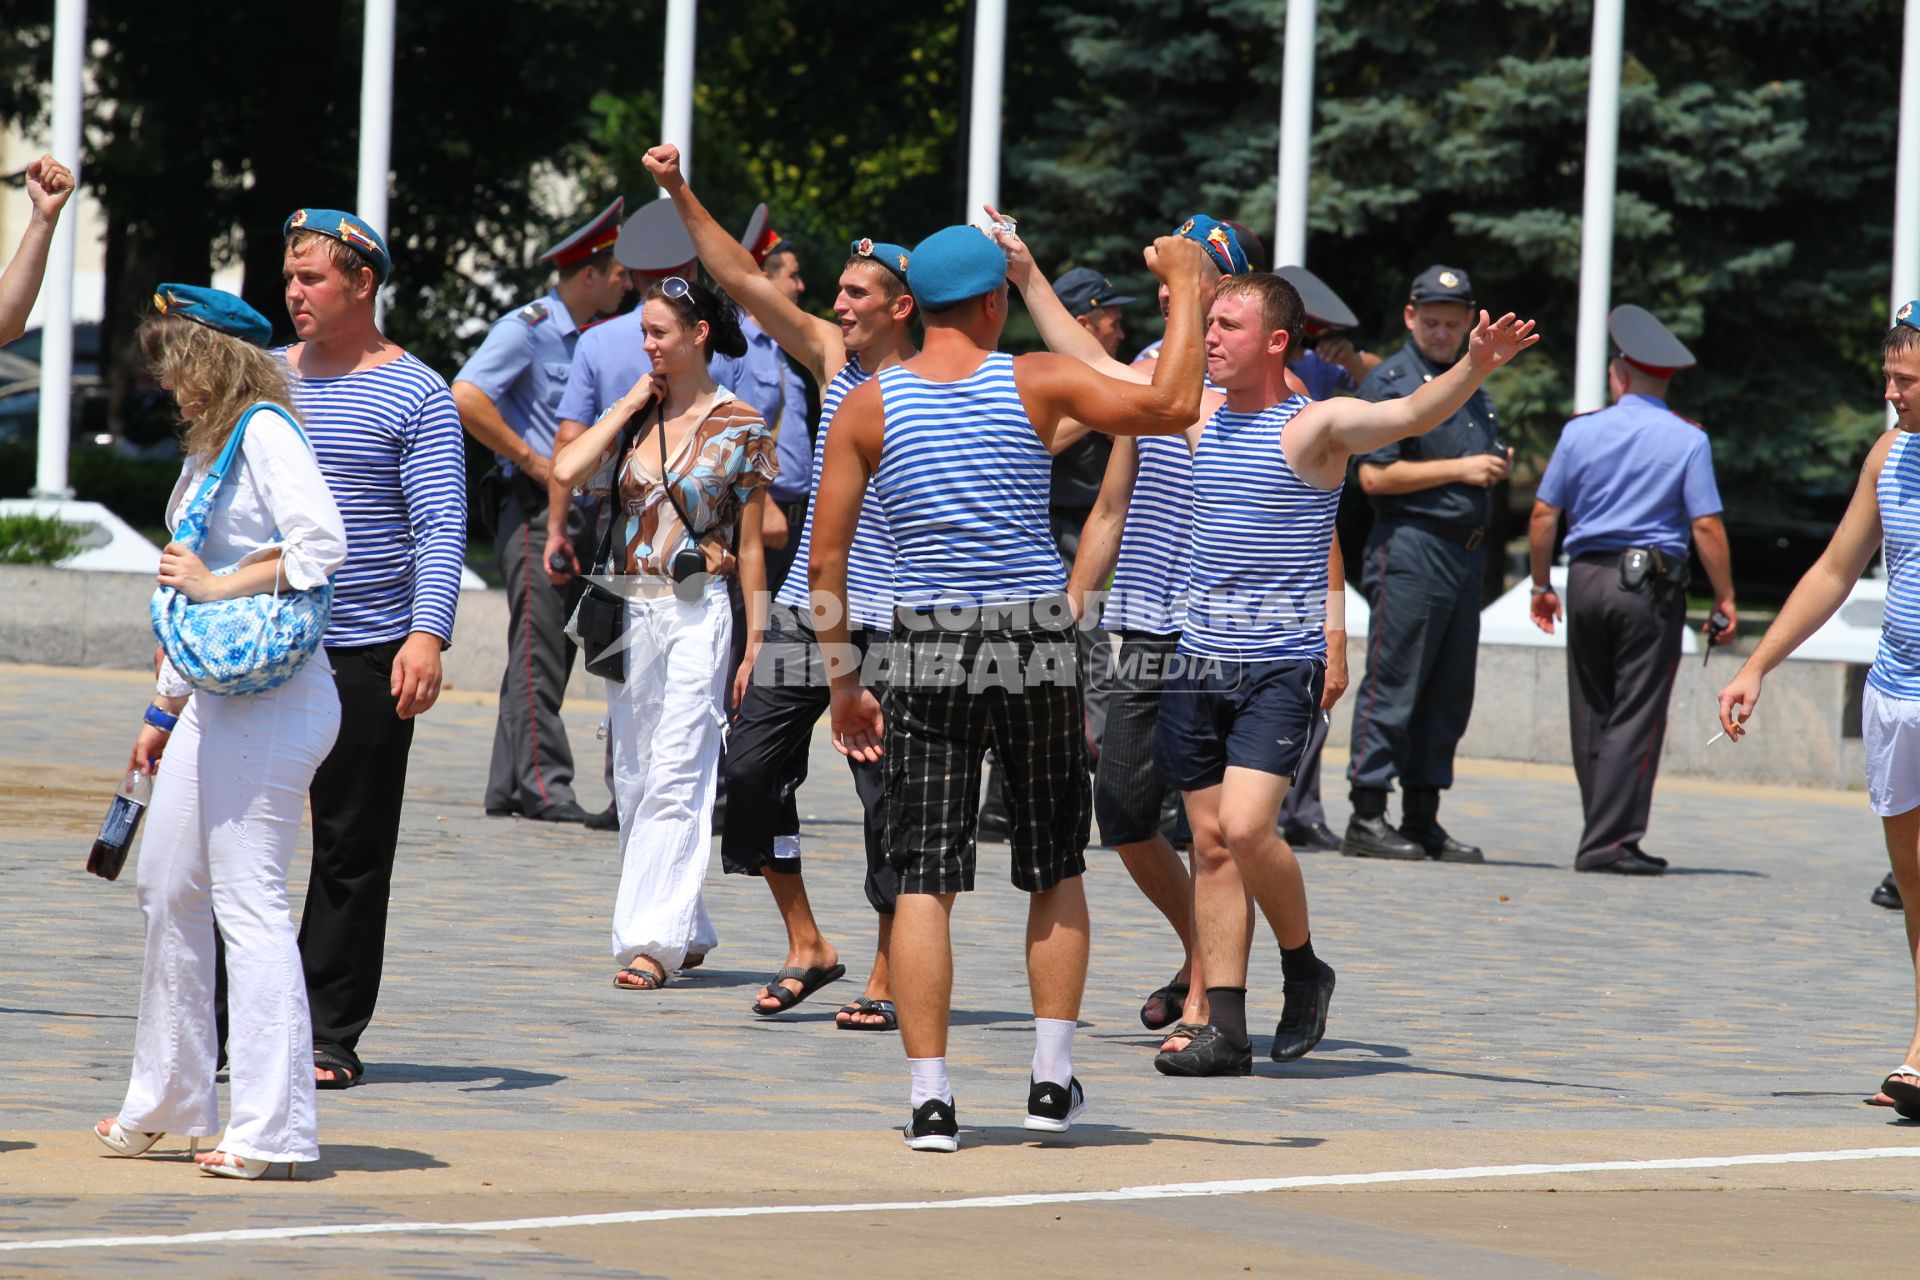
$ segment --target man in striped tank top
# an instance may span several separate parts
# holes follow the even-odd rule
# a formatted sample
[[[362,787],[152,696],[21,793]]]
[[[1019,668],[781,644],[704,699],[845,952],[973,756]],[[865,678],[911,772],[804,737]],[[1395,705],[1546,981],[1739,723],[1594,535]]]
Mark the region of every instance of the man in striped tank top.
[[[441,651],[450,644],[465,550],[466,494],[463,430],[448,385],[439,375],[378,331],[374,299],[391,266],[385,244],[373,229],[350,213],[302,209],[286,220],[285,299],[298,342],[283,353],[295,374],[295,405],[346,524],[350,556],[335,581],[332,619],[324,640],[341,702],[340,736],[310,785],[314,829],[312,869],[299,936],[311,1008],[318,1087],[337,1090],[359,1083],[364,1069],[356,1047],[373,1014],[381,980],[386,919],[414,719],[434,705],[441,687]]]
[[[1081,881],[1091,813],[1081,701],[1065,574],[1048,525],[1049,443],[1066,417],[1111,434],[1172,434],[1192,423],[1200,392],[1201,249],[1189,239],[1162,238],[1147,256],[1174,294],[1167,339],[1154,381],[1145,386],[1108,379],[1078,361],[1046,353],[1012,357],[996,351],[1007,313],[1006,253],[976,227],[941,230],[915,248],[908,279],[927,326],[923,352],[846,395],[828,441],[816,504],[810,573],[820,608],[822,643],[834,658],[832,705],[836,747],[859,759],[886,761],[886,848],[900,881],[893,944],[894,986],[912,1080],[906,1140],[916,1150],[956,1150],[958,1121],[945,1063],[953,968],[949,924],[955,894],[973,887],[981,761],[990,745],[1004,767],[1015,883],[1030,899],[1027,960],[1037,1035],[1025,1125],[1041,1132],[1064,1132],[1085,1104],[1072,1070],[1072,1037],[1085,982],[1089,930]],[[895,632],[884,706],[861,687],[840,608],[848,602],[848,558],[869,480],[895,538]]]
[[[806,778],[812,729],[829,703],[826,670],[809,610],[808,571],[811,516],[802,524],[787,581],[765,610],[766,633],[749,636],[743,668],[753,672],[732,724],[724,770],[729,797],[720,848],[725,872],[764,877],[789,936],[785,964],[756,997],[752,1011],[763,1016],[782,1012],[846,972],[835,949],[819,930],[803,879],[796,792]],[[812,486],[817,489],[823,453],[836,410],[847,391],[915,353],[910,324],[914,306],[906,285],[907,251],[897,245],[858,240],[840,276],[833,323],[804,312],[697,199],[681,172],[678,148],[666,144],[649,150],[644,162],[675,205],[703,264],[725,291],[787,352],[807,368],[823,391],[819,427],[812,451]],[[897,1028],[888,961],[897,882],[883,847],[884,783],[878,763],[848,758],[865,817],[867,899],[878,915],[877,951],[864,992],[835,1015],[840,1029],[886,1031]],[[882,513],[876,509],[862,520],[849,555],[853,625],[850,637],[863,658],[891,630],[891,539]]]
[[[1155,1067],[1167,1075],[1250,1075],[1253,1055],[1245,1008],[1251,931],[1243,894],[1250,890],[1281,947],[1284,1005],[1270,1051],[1274,1060],[1287,1061],[1307,1053],[1324,1034],[1335,974],[1312,948],[1303,876],[1293,851],[1276,830],[1277,814],[1320,717],[1329,630],[1344,630],[1341,598],[1326,572],[1337,504],[1349,458],[1434,428],[1460,408],[1491,372],[1537,340],[1531,321],[1478,319],[1466,357],[1406,398],[1378,403],[1341,399],[1311,402],[1288,384],[1287,359],[1305,320],[1295,287],[1276,275],[1261,273],[1221,281],[1212,304],[1207,332],[1207,375],[1226,395],[1226,405],[1208,421],[1194,455],[1188,609],[1177,653],[1186,661],[1166,680],[1154,743],[1161,779],[1183,792],[1194,835],[1195,962],[1205,981],[1209,1020],[1181,1049],[1159,1054]]]
[[[1883,341],[1884,399],[1894,409],[1896,429],[1883,433],[1868,453],[1852,499],[1827,549],[1794,589],[1755,650],[1718,698],[1722,729],[1737,744],[1760,699],[1764,679],[1837,612],[1883,543],[1887,585],[1881,641],[1863,691],[1861,717],[1870,805],[1881,818],[1892,873],[1903,901],[1908,963],[1914,967],[1916,991],[1920,996],[1920,449],[1915,443],[1920,427],[1920,299],[1903,304]],[[1920,1119],[1920,1027],[1918,1023],[1901,1065],[1887,1076],[1873,1102],[1893,1106],[1906,1119]]]

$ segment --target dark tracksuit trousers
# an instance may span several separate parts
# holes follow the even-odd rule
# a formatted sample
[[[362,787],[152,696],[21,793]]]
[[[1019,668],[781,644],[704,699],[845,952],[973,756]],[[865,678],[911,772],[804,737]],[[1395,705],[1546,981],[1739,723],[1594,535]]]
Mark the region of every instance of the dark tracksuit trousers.
[[[531,816],[553,805],[574,802],[574,763],[560,711],[576,648],[563,632],[568,610],[568,597],[546,574],[547,510],[545,499],[523,475],[509,479],[500,510],[495,547],[510,612],[507,662],[501,681],[499,707],[485,799],[487,810],[516,810]]]
[[[1626,591],[1619,584],[1616,553],[1579,557],[1569,566],[1567,613],[1569,705],[1572,754],[1581,792],[1585,823],[1575,863],[1593,868],[1618,860],[1646,834],[1673,683],[1681,649],[1685,612],[1683,589]]]

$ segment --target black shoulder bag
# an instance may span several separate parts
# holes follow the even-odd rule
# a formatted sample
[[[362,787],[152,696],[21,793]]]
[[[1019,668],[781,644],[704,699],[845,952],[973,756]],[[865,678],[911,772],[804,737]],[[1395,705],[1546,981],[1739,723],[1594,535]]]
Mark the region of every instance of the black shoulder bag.
[[[567,630],[580,644],[588,673],[622,684],[626,676],[625,648],[618,643],[627,630],[625,598],[602,584],[587,578]],[[633,423],[623,432],[614,457],[615,478],[606,531],[588,571],[605,577],[610,570],[615,531],[622,522],[619,499],[619,475],[635,439]]]

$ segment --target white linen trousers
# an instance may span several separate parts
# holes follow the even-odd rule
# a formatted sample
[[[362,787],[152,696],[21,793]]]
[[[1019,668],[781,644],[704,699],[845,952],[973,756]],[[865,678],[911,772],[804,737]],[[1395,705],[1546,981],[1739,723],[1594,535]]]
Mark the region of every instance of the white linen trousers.
[[[287,880],[312,777],[336,739],[341,715],[334,680],[322,653],[279,688],[243,697],[193,693],[163,752],[138,860],[138,897],[146,919],[146,945],[132,1078],[118,1117],[123,1130],[205,1136],[218,1131],[214,932],[216,919],[226,945],[229,1005],[230,1117],[221,1149],[256,1160],[298,1162],[319,1159],[309,1005],[287,898]]]
[[[732,622],[725,579],[714,576],[698,603],[684,603],[672,595],[627,601],[629,644],[625,683],[607,682],[614,791],[620,826],[623,863],[611,930],[612,953],[622,967],[644,954],[672,973],[690,955],[703,955],[718,943],[702,899],[702,887],[709,864],[719,758],[725,731],[724,701]]]

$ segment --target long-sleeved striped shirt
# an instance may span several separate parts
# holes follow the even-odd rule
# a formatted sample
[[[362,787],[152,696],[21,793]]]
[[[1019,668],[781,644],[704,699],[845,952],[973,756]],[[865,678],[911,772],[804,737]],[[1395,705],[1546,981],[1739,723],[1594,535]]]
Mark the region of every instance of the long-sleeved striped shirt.
[[[374,645],[404,638],[413,631],[429,632],[450,644],[464,561],[467,517],[463,430],[448,385],[438,374],[409,353],[385,364],[334,378],[295,378],[294,400],[347,529],[347,560],[336,576],[332,620],[324,642],[329,647]]]

